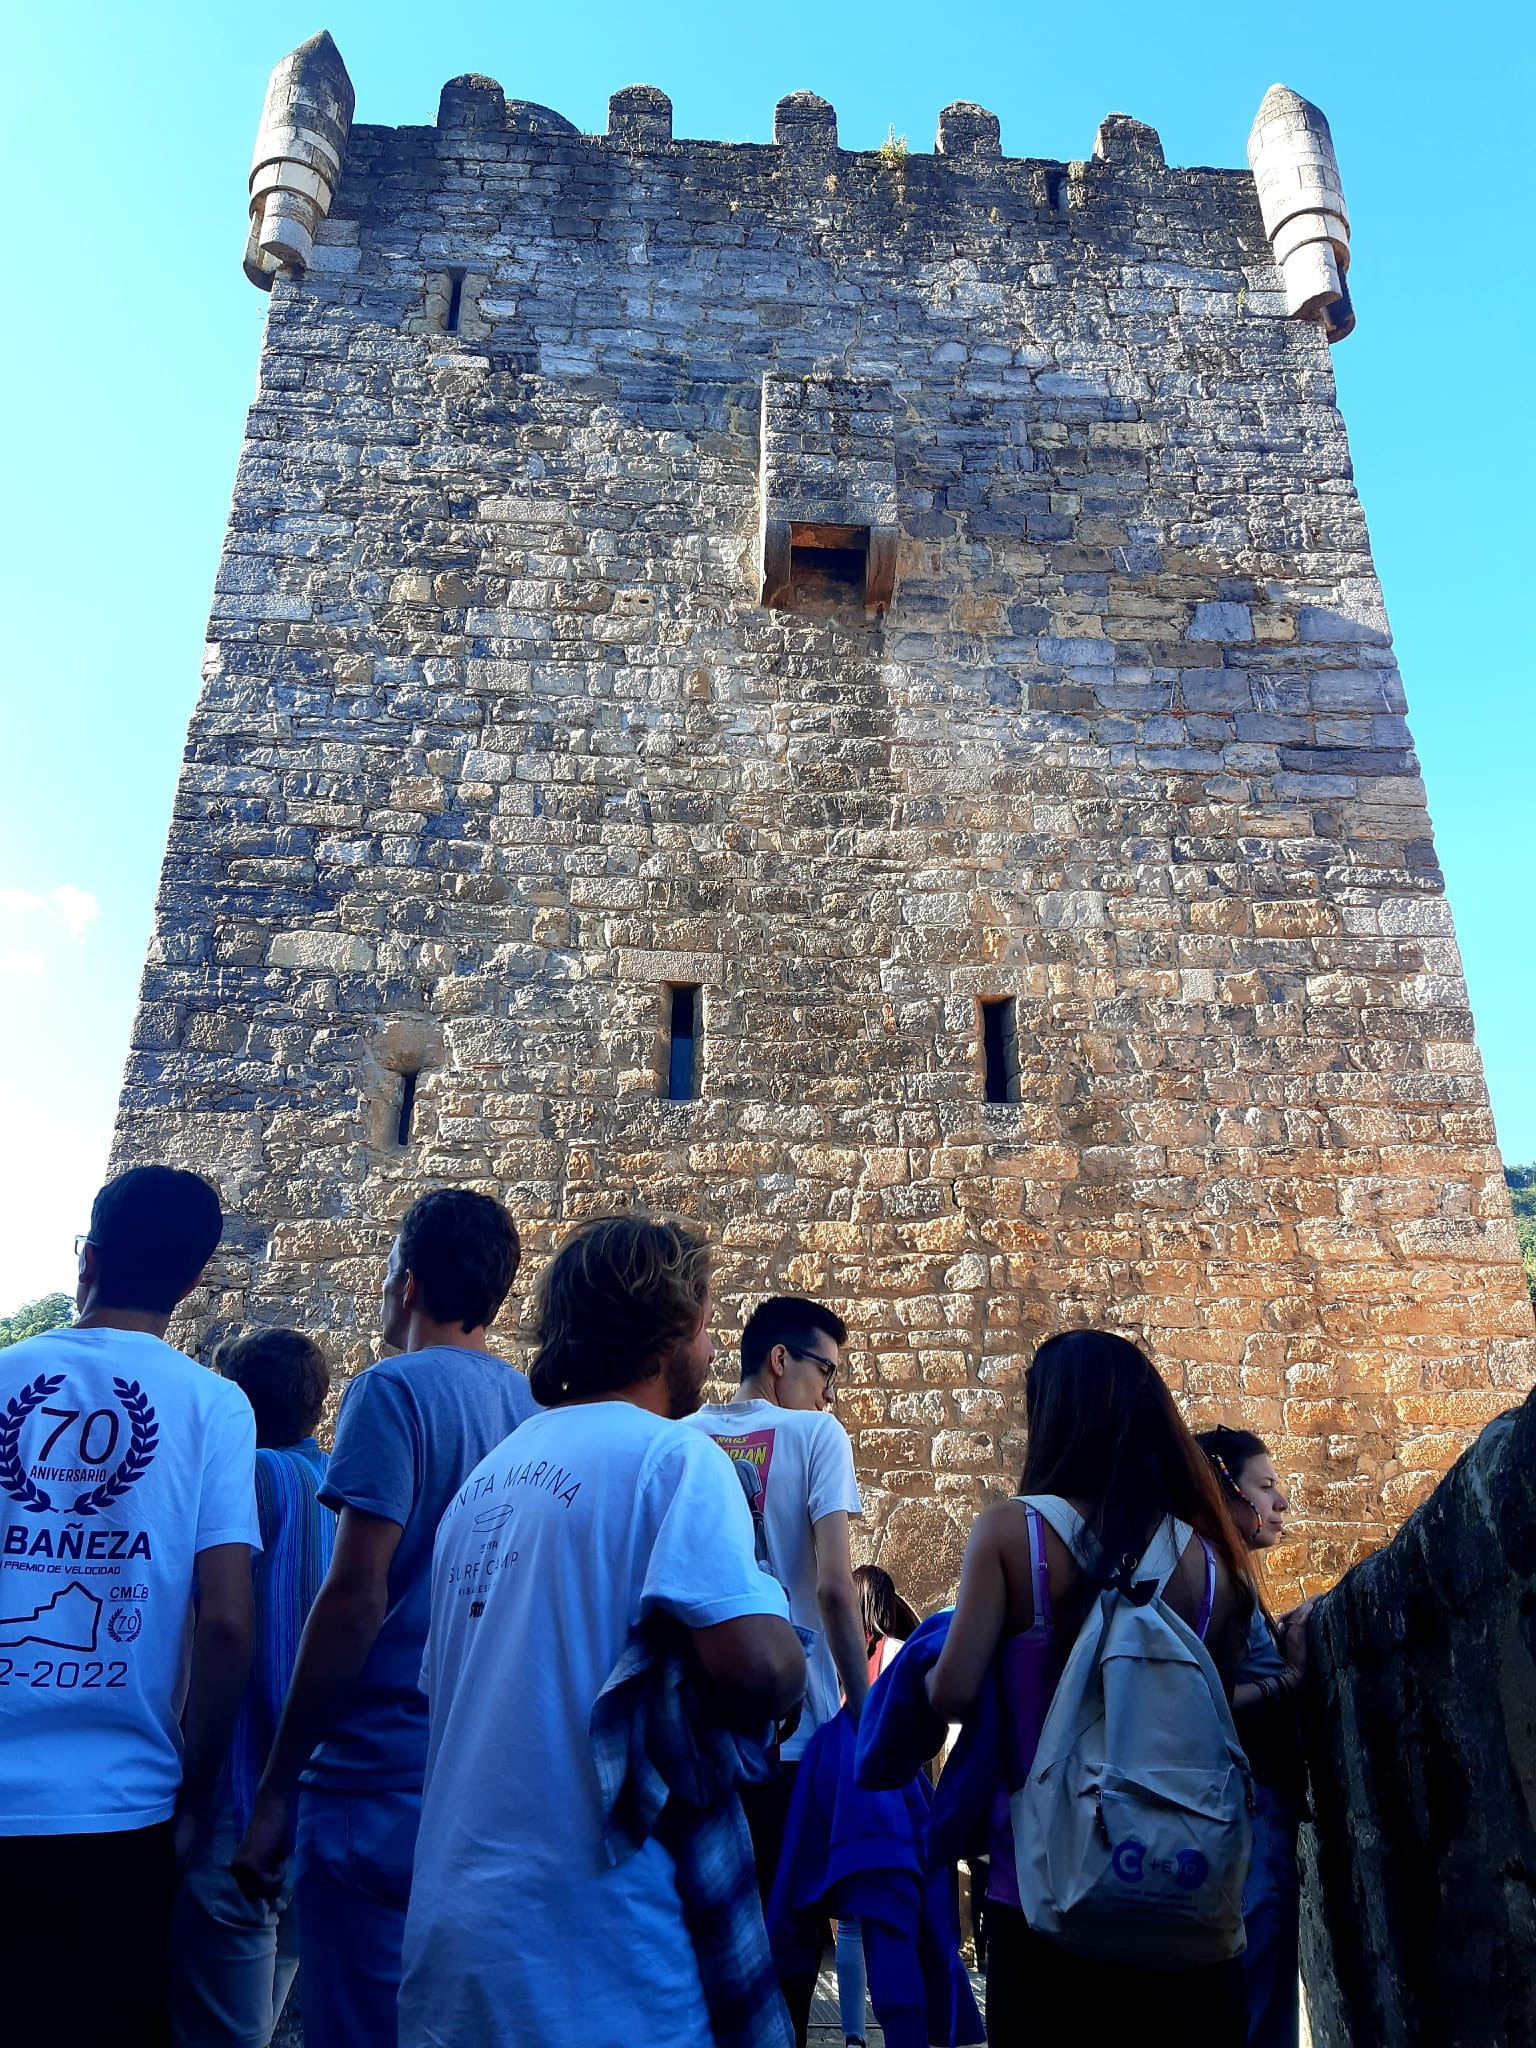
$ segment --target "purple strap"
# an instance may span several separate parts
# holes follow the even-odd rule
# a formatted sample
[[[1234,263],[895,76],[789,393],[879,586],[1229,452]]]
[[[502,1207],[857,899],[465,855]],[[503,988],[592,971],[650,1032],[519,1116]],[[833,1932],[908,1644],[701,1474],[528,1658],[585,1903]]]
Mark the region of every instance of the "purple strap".
[[[1205,1589],[1196,1631],[1202,1642],[1205,1637],[1213,1609],[1216,1584],[1216,1563],[1214,1553],[1209,1543],[1202,1537],[1200,1541],[1205,1555],[1206,1565]]]
[[[1053,1614],[1049,1590],[1049,1574],[1043,1534],[1043,1518],[1034,1507],[1026,1505],[1027,1526],[1031,1560],[1035,1578],[1034,1627],[1053,1628]]]

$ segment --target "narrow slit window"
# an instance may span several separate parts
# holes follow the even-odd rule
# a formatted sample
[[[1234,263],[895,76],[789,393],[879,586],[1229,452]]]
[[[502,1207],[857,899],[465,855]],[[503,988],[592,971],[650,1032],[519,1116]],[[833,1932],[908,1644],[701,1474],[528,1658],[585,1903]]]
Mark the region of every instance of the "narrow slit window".
[[[985,1099],[990,1102],[1018,1101],[1019,1092],[1019,1062],[1016,1003],[1013,997],[981,1001],[981,1013],[984,1065]]]
[[[412,1071],[402,1075],[396,1137],[397,1145],[403,1149],[408,1146],[411,1136],[417,1088],[418,1074]]]
[[[701,1012],[699,987],[685,985],[672,987],[670,992],[669,1051],[666,1095],[671,1100],[687,1100],[697,1098],[698,1088]]]
[[[462,298],[466,272],[460,268],[449,272],[450,295],[443,330],[450,335],[459,333],[462,306]]]

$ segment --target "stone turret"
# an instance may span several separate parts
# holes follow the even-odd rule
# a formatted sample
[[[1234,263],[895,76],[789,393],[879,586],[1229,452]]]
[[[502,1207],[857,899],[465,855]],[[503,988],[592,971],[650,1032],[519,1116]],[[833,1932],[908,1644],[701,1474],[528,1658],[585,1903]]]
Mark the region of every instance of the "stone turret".
[[[351,124],[356,96],[343,60],[329,33],[323,30],[281,60],[269,79],[249,180],[250,229],[243,266],[250,280],[266,291],[279,271],[301,274],[307,269],[317,228],[329,213]]]
[[[1247,152],[1256,183],[1264,223],[1284,284],[1290,316],[1321,320],[1330,342],[1343,339],[1356,323],[1345,280],[1350,258],[1350,224],[1328,122],[1320,109],[1284,85],[1276,84],[1266,93],[1250,133]]]

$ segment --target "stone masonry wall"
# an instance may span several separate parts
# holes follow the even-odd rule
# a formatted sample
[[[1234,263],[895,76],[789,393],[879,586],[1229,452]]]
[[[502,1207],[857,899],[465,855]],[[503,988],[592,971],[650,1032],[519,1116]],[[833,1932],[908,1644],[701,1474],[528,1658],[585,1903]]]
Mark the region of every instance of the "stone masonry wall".
[[[1321,2048],[1513,2048],[1536,2038],[1536,1395],[1493,1423],[1387,1549],[1350,1573],[1319,1608],[1311,1631],[1317,1690],[1310,1748],[1316,1824],[1304,1925],[1305,1965],[1314,2038]]]
[[[1305,1525],[1295,1574],[1322,1585],[1386,1535],[1532,1372],[1531,1319],[1446,901],[1322,330],[1285,314],[1248,172],[1167,169],[1154,131],[1112,116],[1080,164],[1000,158],[990,116],[952,108],[936,154],[845,153],[823,101],[785,101],[774,146],[674,142],[661,95],[619,94],[607,138],[469,79],[447,89],[438,128],[356,127],[309,272],[275,281],[122,1099],[117,1161],[164,1158],[209,1172],[234,1212],[217,1279],[184,1321],[192,1345],[248,1317],[313,1327],[347,1370],[373,1356],[376,1285],[395,1217],[434,1180],[496,1191],[524,1227],[528,1276],[571,1221],[637,1199],[702,1217],[720,1245],[720,1338],[767,1289],[818,1292],[844,1308],[856,1336],[840,1407],[868,1499],[865,1538],[920,1604],[950,1587],[975,1506],[1017,1478],[1027,1357],[1050,1328],[1099,1321],[1145,1339],[1195,1422],[1240,1421],[1270,1440]],[[896,471],[896,585],[888,613],[804,582],[786,607],[758,604],[763,377],[888,384]],[[663,1100],[670,984],[702,988],[701,1098]],[[1017,1001],[1017,1101],[983,1101],[979,999]],[[419,1074],[409,1142],[397,1144],[402,1076]]]

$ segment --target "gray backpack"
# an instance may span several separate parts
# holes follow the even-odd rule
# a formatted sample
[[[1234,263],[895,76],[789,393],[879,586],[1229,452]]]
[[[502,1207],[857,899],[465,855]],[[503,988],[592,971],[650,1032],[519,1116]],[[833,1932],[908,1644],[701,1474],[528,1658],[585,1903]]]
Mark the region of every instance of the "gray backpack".
[[[1028,1778],[1010,1799],[1021,1907],[1031,1928],[1077,1952],[1103,1960],[1161,1969],[1191,1968],[1237,1956],[1246,1944],[1240,1900],[1251,1854],[1253,1798],[1250,1773],[1218,1674],[1202,1642],[1162,1597],[1192,1534],[1187,1524],[1165,1521],[1129,1581],[1129,1592],[1113,1586],[1101,1593],[1082,1626],[1052,1701]],[[1086,1569],[1092,1569],[1092,1540],[1070,1504],[1054,1496],[1028,1496]]]

